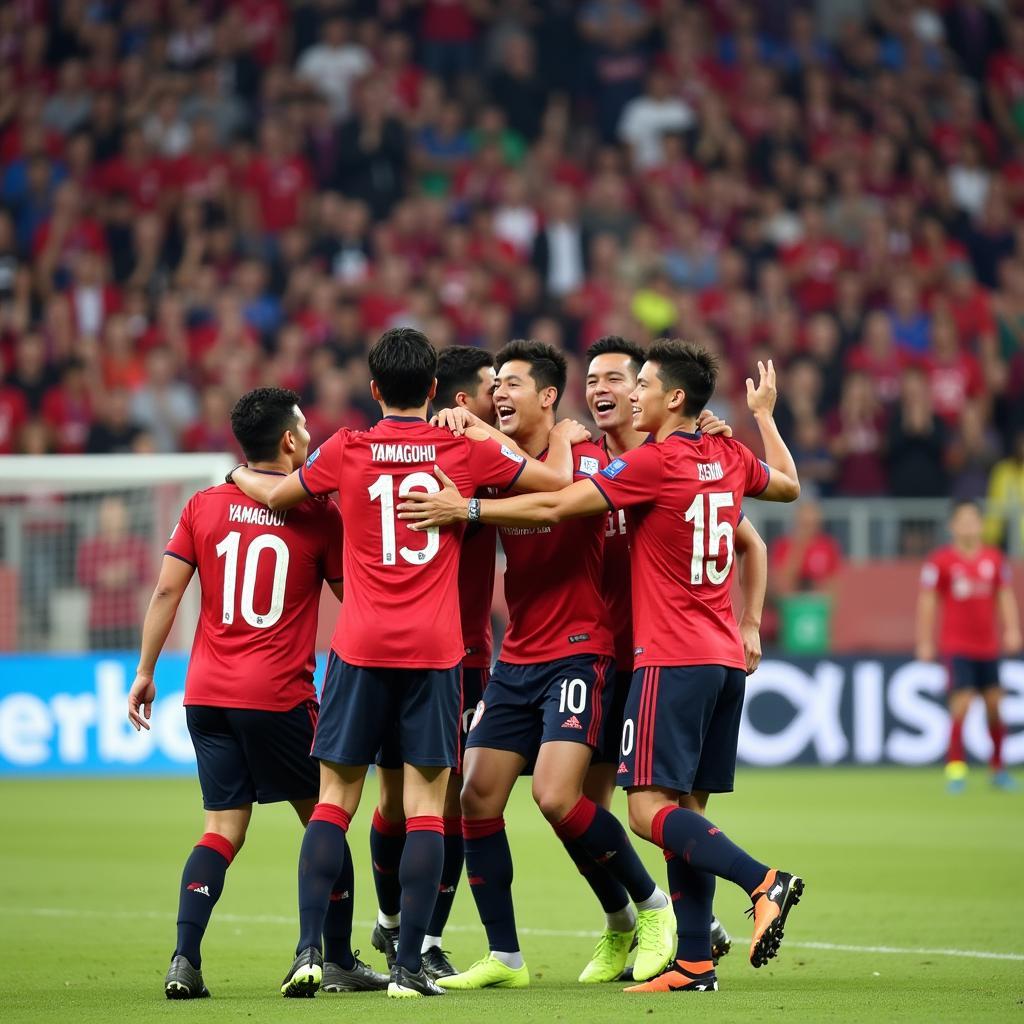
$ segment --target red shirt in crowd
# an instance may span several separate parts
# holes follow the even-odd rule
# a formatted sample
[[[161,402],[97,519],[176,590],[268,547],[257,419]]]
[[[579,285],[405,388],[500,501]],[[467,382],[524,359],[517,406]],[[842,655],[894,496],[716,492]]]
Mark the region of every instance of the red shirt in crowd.
[[[140,589],[149,577],[151,570],[151,556],[146,542],[139,536],[128,535],[115,539],[99,536],[84,540],[79,546],[77,556],[77,581],[89,590],[89,629],[114,629],[136,626],[141,619]]]
[[[14,454],[17,449],[18,437],[21,429],[28,419],[28,407],[24,396],[20,390],[9,386],[0,385],[0,454]]]
[[[244,187],[253,193],[257,202],[263,231],[267,233],[277,233],[295,226],[299,222],[304,199],[314,184],[308,163],[300,157],[293,157],[277,162],[258,155],[252,162],[245,176]]]
[[[813,590],[820,589],[838,570],[842,562],[841,550],[836,540],[826,533],[819,533],[804,544],[796,575],[798,589],[806,588]],[[789,563],[793,551],[794,541],[792,537],[782,536],[773,543],[771,551],[772,572],[779,572],[781,568]]]

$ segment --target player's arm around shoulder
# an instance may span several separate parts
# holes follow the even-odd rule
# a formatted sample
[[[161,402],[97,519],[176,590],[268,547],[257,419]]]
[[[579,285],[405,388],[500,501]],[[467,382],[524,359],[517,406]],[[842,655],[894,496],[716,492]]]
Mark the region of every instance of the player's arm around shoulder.
[[[746,380],[748,406],[754,417],[765,448],[765,460],[769,471],[767,483],[762,489],[748,493],[762,500],[781,502],[793,502],[800,496],[800,486],[796,465],[774,421],[773,413],[777,397],[776,375],[772,359],[766,365],[758,361],[759,381],[756,387],[751,377]]]

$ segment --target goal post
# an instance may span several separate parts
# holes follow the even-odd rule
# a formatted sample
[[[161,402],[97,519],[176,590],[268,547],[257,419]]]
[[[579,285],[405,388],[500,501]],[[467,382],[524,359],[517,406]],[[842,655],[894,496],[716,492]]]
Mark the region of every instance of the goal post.
[[[146,602],[155,582],[164,546],[188,498],[197,491],[220,483],[237,460],[227,454],[0,456],[0,651],[70,652],[135,649]],[[167,649],[189,648],[199,609],[199,585],[194,579],[182,602]]]

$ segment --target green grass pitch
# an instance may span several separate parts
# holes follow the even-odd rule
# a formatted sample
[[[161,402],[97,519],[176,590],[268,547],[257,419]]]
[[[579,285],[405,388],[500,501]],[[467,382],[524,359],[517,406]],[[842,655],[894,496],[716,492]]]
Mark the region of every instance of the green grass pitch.
[[[258,808],[246,847],[232,867],[204,947],[204,974],[215,998],[197,1003],[167,1003],[161,980],[173,945],[177,884],[185,852],[202,829],[198,788],[192,781],[41,781],[0,783],[0,1020],[73,1022],[262,1021],[460,1021],[615,1022],[682,1018],[714,1022],[943,1021],[1024,1021],[1024,797],[990,792],[983,772],[975,771],[964,797],[946,797],[940,771],[844,770],[741,771],[738,794],[712,801],[712,820],[759,857],[806,876],[807,892],[792,916],[780,958],[758,972],[745,961],[745,897],[728,883],[719,883],[717,911],[738,941],[719,969],[719,994],[625,997],[616,985],[584,988],[575,982],[602,919],[588,891],[520,785],[507,813],[516,864],[515,892],[522,943],[533,981],[530,991],[452,994],[438,999],[397,1003],[376,994],[283,1001],[277,987],[291,960],[295,938],[295,859],[300,833],[289,807]],[[349,836],[356,856],[356,945],[369,952],[369,924],[375,913],[366,837],[376,784],[371,780]],[[457,964],[466,965],[485,949],[470,893],[462,887],[446,942]],[[658,878],[664,873],[656,850],[644,851]]]

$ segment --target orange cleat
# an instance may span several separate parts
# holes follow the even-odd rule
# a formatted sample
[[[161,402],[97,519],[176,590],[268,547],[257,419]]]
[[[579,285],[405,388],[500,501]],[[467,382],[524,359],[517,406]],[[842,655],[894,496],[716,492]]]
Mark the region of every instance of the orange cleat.
[[[663,972],[646,982],[626,988],[623,992],[635,994],[692,991],[718,991],[718,985],[713,963],[709,961],[694,963],[675,960]]]
[[[763,966],[778,953],[783,937],[784,927],[790,910],[799,902],[804,890],[804,881],[795,876],[772,868],[752,895],[753,905],[747,913],[754,920],[754,929],[750,952],[750,962],[755,969]]]

